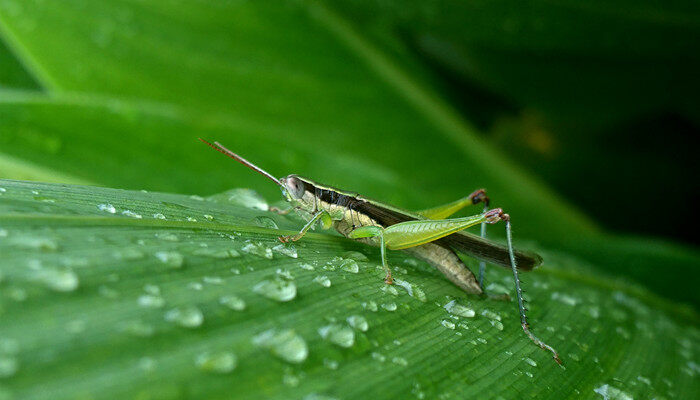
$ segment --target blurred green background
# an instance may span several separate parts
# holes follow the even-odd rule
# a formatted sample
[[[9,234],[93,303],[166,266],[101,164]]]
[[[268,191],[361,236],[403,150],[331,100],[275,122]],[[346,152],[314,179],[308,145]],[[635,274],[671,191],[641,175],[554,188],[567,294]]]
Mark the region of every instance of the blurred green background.
[[[0,177],[207,195],[235,187],[252,187],[271,199],[278,194],[266,181],[197,143],[198,136],[220,141],[278,175],[294,172],[408,208],[423,208],[451,200],[486,186],[495,203],[513,215],[517,238],[573,253],[615,273],[641,282],[662,295],[697,305],[697,223],[694,144],[699,125],[700,81],[700,4],[696,1],[487,1],[295,1],[273,2],[219,1],[170,1],[0,0]]]

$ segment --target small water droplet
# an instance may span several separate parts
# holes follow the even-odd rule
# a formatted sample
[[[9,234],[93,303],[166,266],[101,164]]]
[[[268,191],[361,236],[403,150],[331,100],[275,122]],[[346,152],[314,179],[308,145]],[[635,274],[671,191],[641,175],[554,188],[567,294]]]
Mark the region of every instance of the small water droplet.
[[[174,323],[182,327],[189,328],[196,328],[202,325],[204,317],[200,309],[194,306],[185,306],[172,309],[166,312],[164,316],[166,321]]]
[[[256,226],[264,228],[275,229],[279,229],[278,225],[277,224],[272,218],[265,216],[259,216],[254,218],[254,222]]]
[[[353,346],[355,340],[355,336],[354,332],[350,327],[339,324],[332,324],[321,327],[317,330],[320,336],[328,341],[341,347],[348,348]]]
[[[348,324],[352,327],[362,332],[366,332],[368,330],[369,326],[369,325],[365,317],[360,315],[352,315],[347,318],[347,320]]]
[[[393,312],[393,311],[397,310],[397,306],[396,303],[392,302],[388,303],[384,303],[380,306],[387,311]]]
[[[143,357],[139,359],[138,363],[138,367],[142,370],[147,372],[151,372],[155,370],[157,364],[155,360],[149,357]]]
[[[607,384],[604,384],[594,389],[594,392],[600,395],[605,400],[634,400],[632,396],[621,390]]]
[[[639,375],[641,376],[637,376],[637,380],[641,382],[646,384],[647,385],[651,386],[651,380],[649,378]]]
[[[115,214],[116,212],[116,208],[111,204],[108,203],[104,204],[100,204],[96,207],[101,211],[108,212],[108,213]]]
[[[209,284],[216,285],[220,285],[224,283],[223,279],[217,276],[204,276],[202,279],[204,283]]]
[[[268,259],[272,259],[273,257],[272,249],[263,243],[261,242],[252,242],[248,241],[241,249],[242,252],[259,256]]]
[[[201,248],[193,251],[193,255],[203,256],[220,259],[233,258],[241,256],[238,251],[231,249],[219,249],[205,248]]]
[[[256,335],[253,339],[253,343],[258,346],[268,349],[272,354],[281,359],[288,362],[297,364],[303,362],[308,357],[308,347],[304,339],[292,330],[281,330],[271,329]]]
[[[153,216],[153,218],[163,220],[167,219],[166,218],[166,216],[164,214],[160,213],[154,213]]]
[[[156,233],[155,235],[158,239],[166,241],[176,242],[180,240],[178,236],[172,233],[166,232],[159,232],[161,233]]]
[[[146,256],[142,251],[135,248],[124,248],[113,252],[114,257],[118,259],[131,261],[140,259]]]
[[[19,369],[19,364],[16,358],[12,356],[0,355],[0,379],[7,378],[11,377],[16,374],[17,370]]]
[[[580,360],[579,356],[577,354],[573,353],[569,353],[569,358],[574,361],[579,362]]]
[[[442,326],[446,327],[446,328],[454,330],[456,327],[455,323],[451,321],[447,320],[442,320],[441,322]]]
[[[524,358],[523,357],[523,361],[525,361],[525,362],[533,367],[537,367],[537,363],[532,359],[528,357]]]
[[[60,269],[48,268],[37,271],[35,277],[49,289],[59,292],[70,292],[76,290],[79,285],[79,278],[72,270],[66,269]]]
[[[404,366],[404,367],[408,365],[408,362],[405,358],[401,357],[393,357],[391,361],[395,364],[400,366]]]
[[[418,286],[401,279],[396,278],[398,279],[394,279],[394,283],[399,286],[403,287],[411,297],[417,298],[420,302],[426,302],[427,300],[426,296],[423,290]]]
[[[237,296],[233,295],[227,295],[219,298],[219,303],[233,310],[237,311],[241,311],[246,308],[246,304],[244,300]]]
[[[324,358],[323,363],[326,368],[333,370],[337,370],[337,369],[339,366],[339,362],[335,360],[327,359],[329,358]]]
[[[125,210],[120,213],[125,216],[134,218],[139,219],[143,218],[142,217],[141,215],[137,213],[130,210]]]
[[[160,261],[168,266],[172,268],[181,268],[184,263],[184,258],[182,254],[178,252],[174,251],[159,251],[155,253],[155,257]]]
[[[295,283],[278,276],[270,280],[264,280],[253,287],[253,291],[270,299],[281,302],[285,302],[293,300],[296,296],[297,292],[297,288]]]
[[[237,367],[237,358],[234,353],[227,351],[220,352],[205,352],[198,355],[195,359],[195,363],[196,367],[205,372],[219,374],[226,374],[231,372]]]
[[[10,243],[19,247],[33,250],[48,251],[55,251],[59,248],[58,244],[55,240],[48,238],[44,237],[24,236],[19,236],[12,239]]]
[[[164,306],[165,302],[163,298],[156,295],[147,294],[141,295],[138,299],[138,304],[143,307],[152,308],[160,308]]]
[[[138,337],[149,337],[153,336],[155,332],[155,328],[151,325],[144,322],[140,320],[132,320],[124,323],[121,327],[122,331],[131,335]]]
[[[498,314],[490,310],[486,309],[481,312],[481,315],[493,320],[501,321],[501,316]]]
[[[355,251],[348,251],[342,254],[342,258],[351,259],[360,262],[364,262],[368,261],[368,257],[362,253]]]
[[[188,285],[189,288],[193,290],[200,291],[203,289],[203,285],[199,282],[189,282]]]
[[[497,330],[501,331],[505,328],[504,327],[501,321],[495,320],[490,320],[491,325],[497,329]]]
[[[292,244],[286,243],[288,244],[279,244],[273,247],[272,250],[273,251],[291,258],[296,258],[298,257],[298,253],[296,247]]]
[[[323,275],[319,276],[316,276],[313,281],[319,284],[324,287],[330,287],[331,285],[331,281],[327,276]]]
[[[0,228],[0,237],[2,237],[3,238],[8,236],[8,231],[6,229]]]
[[[475,311],[470,308],[458,303],[455,299],[451,301],[444,305],[445,311],[447,311],[451,314],[462,317],[471,318],[475,316]]]
[[[358,273],[359,271],[359,266],[357,262],[355,260],[351,259],[346,259],[341,262],[340,267],[343,270],[347,272],[354,273]]]
[[[552,300],[556,300],[564,304],[571,306],[575,306],[580,303],[580,299],[578,299],[570,295],[558,292],[553,292],[550,296]]]
[[[214,219],[214,217],[212,215],[208,214],[203,214],[203,216],[206,220],[211,221],[215,220]]]
[[[368,310],[374,312],[378,311],[378,307],[376,302],[372,301],[368,301],[370,302],[363,302],[362,305],[363,308]]]
[[[386,293],[390,294],[394,296],[398,296],[399,294],[398,290],[392,285],[382,285],[381,288],[382,291]]]
[[[119,298],[119,292],[112,288],[102,285],[98,287],[98,293],[99,295],[108,299],[115,299]]]
[[[305,263],[301,263],[300,262],[299,267],[305,270],[307,270],[311,271],[315,270],[314,266],[310,265],[312,264]]]
[[[386,361],[386,357],[382,354],[378,352],[372,352],[371,355],[373,359],[378,361],[380,362],[384,362]]]
[[[629,340],[631,337],[631,335],[629,331],[622,327],[618,326],[617,328],[616,326],[616,332],[624,338],[624,339]]]

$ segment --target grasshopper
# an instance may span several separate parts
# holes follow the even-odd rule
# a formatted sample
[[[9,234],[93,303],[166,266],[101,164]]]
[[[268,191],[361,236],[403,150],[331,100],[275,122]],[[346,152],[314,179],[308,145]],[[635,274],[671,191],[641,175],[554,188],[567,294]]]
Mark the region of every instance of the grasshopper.
[[[529,271],[541,264],[542,258],[536,254],[514,250],[512,245],[511,218],[500,208],[489,209],[489,200],[484,189],[477,190],[463,198],[448,204],[416,212],[412,212],[365,198],[356,193],[336,189],[293,174],[279,179],[216,142],[210,143],[200,138],[206,144],[263,175],[277,184],[292,208],[286,211],[274,210],[282,214],[294,210],[307,222],[296,235],[278,237],[283,243],[300,240],[317,222],[325,229],[335,228],[342,235],[380,248],[386,283],[393,284],[391,272],[386,259],[386,250],[404,250],[435,267],[457,286],[471,294],[484,295],[483,279],[486,262],[512,269],[514,278],[522,329],[533,342],[543,349],[551,352],[555,361],[561,365],[561,360],[556,350],[536,337],[530,330],[518,275],[518,269]],[[486,226],[500,221],[505,222],[507,247],[485,239]],[[446,219],[451,215],[468,205],[473,205],[483,203],[484,207],[482,214],[461,218]],[[480,260],[478,281],[455,252],[463,252]],[[474,225],[481,225],[481,237],[462,231]]]

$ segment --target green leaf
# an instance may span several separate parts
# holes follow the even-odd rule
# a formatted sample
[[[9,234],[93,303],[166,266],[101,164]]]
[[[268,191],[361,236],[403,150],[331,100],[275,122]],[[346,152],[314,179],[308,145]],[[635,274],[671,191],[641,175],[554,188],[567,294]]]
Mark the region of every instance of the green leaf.
[[[546,264],[524,277],[533,331],[561,352],[565,369],[552,362],[550,355],[532,344],[521,331],[515,303],[467,296],[427,265],[396,251],[388,254],[398,285],[384,286],[378,250],[326,232],[310,233],[291,248],[277,242],[277,236],[291,233],[301,225],[298,220],[265,211],[267,204],[247,192],[233,191],[210,198],[79,186],[0,181],[0,397],[5,398],[321,398],[466,398],[624,398],[693,398],[699,391],[697,360],[699,337],[697,314],[652,295],[641,287],[602,275],[580,260],[563,253],[541,249]],[[512,291],[512,278],[504,269],[488,268],[487,280],[490,292]]]

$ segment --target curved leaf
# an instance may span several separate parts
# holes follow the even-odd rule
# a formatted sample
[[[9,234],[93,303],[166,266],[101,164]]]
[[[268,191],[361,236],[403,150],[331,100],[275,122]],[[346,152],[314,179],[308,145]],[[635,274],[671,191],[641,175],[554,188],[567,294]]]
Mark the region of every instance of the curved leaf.
[[[328,233],[311,233],[291,248],[278,243],[276,237],[299,227],[298,221],[264,211],[267,205],[247,192],[236,191],[210,198],[76,186],[0,181],[0,394],[7,398],[321,398],[466,398],[595,398],[620,396],[692,398],[700,389],[697,378],[698,318],[692,310],[678,308],[634,285],[602,276],[576,258],[544,250],[545,266],[524,277],[531,305],[530,320],[536,333],[559,350],[566,366],[561,368],[525,337],[520,328],[515,303],[466,296],[427,265],[395,251],[389,254],[398,285],[384,286],[377,250]],[[487,275],[490,292],[512,291],[511,277],[504,271],[491,267]]]

